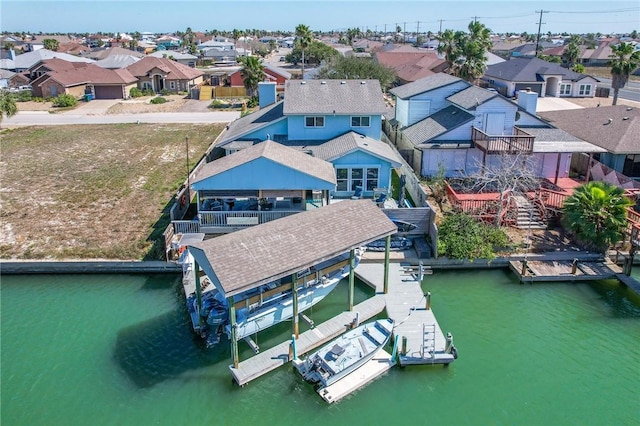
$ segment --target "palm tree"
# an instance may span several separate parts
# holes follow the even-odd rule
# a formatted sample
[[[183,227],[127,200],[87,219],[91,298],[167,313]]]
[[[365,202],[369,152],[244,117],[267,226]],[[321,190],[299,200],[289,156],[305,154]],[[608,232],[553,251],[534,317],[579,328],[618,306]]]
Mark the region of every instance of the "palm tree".
[[[435,38],[439,41],[437,49],[439,54],[444,54],[445,61],[448,63],[449,71],[452,75],[457,73],[456,68],[457,63],[460,57],[460,53],[456,43],[457,33],[450,29],[447,29]]]
[[[625,86],[629,78],[629,75],[637,69],[640,63],[640,51],[635,51],[632,44],[624,42],[611,47],[612,51],[610,65],[611,65],[612,83],[611,85],[614,90],[614,93],[612,105],[617,105],[619,90]]]
[[[563,225],[574,234],[581,241],[598,250],[603,252],[612,244],[622,239],[625,231],[627,214],[627,210],[633,203],[630,199],[624,196],[624,192],[622,188],[600,181],[593,181],[576,188],[573,194],[566,199],[563,208]]]
[[[258,87],[258,83],[262,82],[265,77],[264,69],[259,59],[253,56],[245,56],[240,58],[240,62],[243,67],[241,71],[245,88],[247,89],[248,95],[252,97],[256,96],[256,92]]]
[[[297,38],[296,42],[299,46],[302,52],[301,71],[303,81],[304,79],[305,51],[311,43],[313,38],[312,33],[308,26],[303,24],[299,24],[295,30],[295,34]]]
[[[567,63],[567,67],[571,68],[575,65],[577,61],[580,56],[580,48],[579,48],[581,40],[580,36],[572,35],[568,44],[563,54],[562,55]]]
[[[460,51],[462,62],[459,67],[458,76],[468,81],[472,82],[483,75],[486,67],[487,55],[493,45],[490,37],[491,31],[481,23],[477,21],[471,21],[468,26],[469,33],[467,34],[458,32],[456,41]]]
[[[9,118],[17,113],[17,108],[16,103],[14,97],[10,94],[4,91],[0,91],[0,124],[4,115],[5,115]]]

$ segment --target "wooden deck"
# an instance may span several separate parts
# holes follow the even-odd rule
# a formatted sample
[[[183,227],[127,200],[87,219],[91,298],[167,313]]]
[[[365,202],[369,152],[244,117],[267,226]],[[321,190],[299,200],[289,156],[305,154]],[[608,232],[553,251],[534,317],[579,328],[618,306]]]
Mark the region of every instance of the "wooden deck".
[[[402,353],[402,343],[398,346],[399,356],[400,365],[421,364],[448,364],[454,360],[453,354],[445,353],[446,338],[439,325],[432,310],[426,308],[426,299],[415,273],[415,268],[410,268],[407,264],[391,263],[389,273],[389,291],[384,297],[388,317],[395,320],[394,335],[399,336],[401,340],[406,337],[406,353]],[[375,284],[377,289],[381,289],[383,280],[384,264],[367,264],[361,263],[356,269],[357,277],[370,285]]]
[[[377,295],[355,306],[353,311],[346,311],[317,326],[301,334],[296,343],[298,357],[320,346],[345,332],[355,317],[357,311],[361,322],[373,317],[384,310],[384,297]],[[240,362],[237,369],[230,366],[231,372],[235,381],[241,386],[289,362],[289,351],[290,341],[286,341],[244,361]]]
[[[513,260],[509,262],[510,268],[519,278],[520,282],[570,281],[580,281],[599,280],[613,278],[617,278],[617,274],[621,273],[621,268],[611,262],[605,261],[535,260],[526,261],[526,266],[523,274],[523,265],[525,261]]]

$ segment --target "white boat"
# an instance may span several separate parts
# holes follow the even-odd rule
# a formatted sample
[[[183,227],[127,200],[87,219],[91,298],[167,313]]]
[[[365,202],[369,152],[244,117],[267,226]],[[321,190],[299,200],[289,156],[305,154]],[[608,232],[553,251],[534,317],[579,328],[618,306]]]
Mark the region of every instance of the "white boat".
[[[346,333],[307,357],[306,360],[294,360],[293,364],[305,380],[317,384],[322,387],[326,387],[345,377],[365,364],[382,348],[388,343],[393,330],[394,321],[390,319],[382,319],[362,325]]]
[[[236,314],[236,340],[243,339],[293,317],[293,302],[291,277],[289,276],[237,295],[233,297]],[[206,341],[208,347],[218,343],[223,332],[231,339],[231,325],[229,319],[229,303],[205,275],[201,279],[201,306],[199,306],[194,285],[189,290],[185,287],[187,309],[190,315],[194,331]],[[298,289],[298,312],[303,312],[318,303],[332,291],[342,279],[349,275],[349,252],[297,273]],[[359,263],[363,250],[359,249],[355,251],[355,267]],[[190,267],[186,266],[183,270],[186,275],[193,274]],[[192,262],[188,253],[184,261],[185,266]]]

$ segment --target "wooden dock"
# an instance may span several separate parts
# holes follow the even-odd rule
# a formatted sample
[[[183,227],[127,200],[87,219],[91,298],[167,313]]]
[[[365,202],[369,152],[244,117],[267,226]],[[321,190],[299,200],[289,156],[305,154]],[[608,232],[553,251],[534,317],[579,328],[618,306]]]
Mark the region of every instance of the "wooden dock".
[[[380,349],[371,360],[357,370],[338,381],[326,387],[317,389],[317,392],[326,402],[331,403],[336,402],[353,392],[365,386],[373,380],[381,376],[395,365],[391,355],[383,349]]]
[[[395,321],[394,330],[394,335],[399,336],[401,342],[398,348],[399,354],[398,360],[400,365],[423,364],[448,364],[454,360],[454,356],[446,351],[446,338],[439,325],[432,310],[427,308],[427,300],[421,288],[415,267],[391,262],[389,273],[389,283],[388,294],[384,295],[387,316]],[[356,274],[361,280],[377,287],[382,287],[384,264],[361,264],[356,269]]]
[[[343,312],[327,321],[320,324],[300,335],[296,343],[297,355],[302,355],[324,344],[345,332],[354,319],[357,311],[361,322],[373,317],[384,310],[384,297],[377,295],[355,306],[353,311]],[[238,368],[230,367],[234,380],[241,386],[289,362],[289,353],[290,341],[286,341],[278,345],[239,363]]]
[[[585,281],[617,278],[617,274],[621,273],[621,268],[609,261],[580,261],[576,260],[531,260],[527,261],[513,260],[509,262],[510,269],[519,277],[520,282],[577,281]]]

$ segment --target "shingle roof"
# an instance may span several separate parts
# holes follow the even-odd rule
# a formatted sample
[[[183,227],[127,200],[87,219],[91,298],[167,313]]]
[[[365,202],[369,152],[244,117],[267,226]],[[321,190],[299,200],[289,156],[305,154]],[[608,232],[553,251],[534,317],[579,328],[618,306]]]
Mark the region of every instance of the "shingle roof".
[[[52,71],[46,74],[52,79],[67,87],[86,83],[99,84],[112,84],[116,85],[129,84],[136,82],[138,80],[125,69],[113,70],[102,68],[94,64],[87,64],[83,67],[78,67],[61,71]]]
[[[399,98],[405,99],[442,87],[458,82],[465,81],[457,77],[443,73],[438,73],[392,89],[390,92]]]
[[[113,69],[118,68],[125,68],[130,65],[140,60],[139,58],[129,55],[111,55],[104,59],[102,59],[96,62],[96,65],[105,68]]]
[[[357,150],[365,151],[374,156],[390,162],[393,167],[399,167],[401,163],[397,156],[396,152],[387,144],[379,140],[364,136],[352,131],[350,131],[321,145],[310,148],[314,156],[330,162],[335,159]]]
[[[587,76],[562,67],[560,64],[547,62],[537,58],[513,58],[504,62],[488,66],[483,77],[493,77],[508,81],[521,82],[533,82],[540,81],[543,75],[562,75],[565,80],[577,81]]]
[[[158,68],[168,73],[166,79],[169,80],[192,80],[201,76],[204,74],[203,72],[169,59],[146,56],[139,61],[127,67],[127,68],[134,76],[139,77],[146,76],[148,72],[154,68]]]
[[[375,60],[380,64],[393,69],[396,73],[398,78],[404,81],[410,82],[434,74],[446,65],[446,61],[438,56],[436,52],[400,52],[392,51],[382,52],[375,53]]]
[[[411,141],[415,145],[428,142],[448,131],[470,121],[475,117],[471,114],[453,105],[451,105],[408,127],[403,130],[403,135]],[[469,133],[469,138],[472,136]]]
[[[132,50],[115,46],[117,47],[104,48],[100,48],[87,53],[84,56],[94,59],[99,60],[105,59],[111,56],[116,55],[124,55],[133,56],[139,58],[143,58],[145,55],[142,53]]]
[[[489,100],[499,96],[498,94],[476,86],[471,86],[448,97],[447,100],[454,104],[455,104],[466,110],[473,110],[478,106]]]
[[[320,208],[304,212],[194,244],[189,250],[226,298],[294,273],[396,232],[398,227],[370,200],[347,200]]]
[[[271,124],[279,120],[284,119],[283,110],[283,105],[284,101],[280,101],[238,119],[231,123],[227,131],[217,145],[221,147],[249,133]]]
[[[205,164],[198,172],[194,178],[194,183],[222,173],[241,165],[249,163],[259,158],[266,158],[272,161],[297,171],[331,183],[335,183],[335,173],[332,165],[328,162],[318,158],[313,157],[298,150],[290,148],[273,141],[265,141],[216,160]],[[267,187],[268,181],[260,182],[262,189],[272,189]]]
[[[385,105],[379,80],[289,80],[285,86],[284,114],[353,114],[360,114],[369,115],[378,114],[382,115],[385,110]]]
[[[623,105],[611,106],[571,110],[540,112],[539,115],[553,125],[566,131],[579,138],[601,147],[614,154],[640,154],[640,109]]]
[[[175,51],[170,51],[157,51],[150,54],[148,56],[159,58],[164,58],[164,57],[168,58],[172,57],[176,60],[196,60],[198,57],[194,55]]]
[[[45,59],[58,58],[71,62],[81,62],[90,63],[94,62],[93,60],[58,52],[51,51],[46,49],[40,49],[38,50],[18,55],[17,55],[14,61],[15,69],[27,69],[38,62]]]

